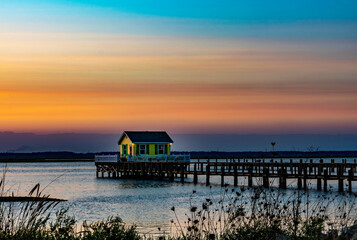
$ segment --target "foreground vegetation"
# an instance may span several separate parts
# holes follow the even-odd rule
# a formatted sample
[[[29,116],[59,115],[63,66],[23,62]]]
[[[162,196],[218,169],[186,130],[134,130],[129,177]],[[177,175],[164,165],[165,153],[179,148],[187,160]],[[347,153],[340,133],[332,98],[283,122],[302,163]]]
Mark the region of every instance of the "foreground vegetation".
[[[293,240],[348,239],[357,239],[357,219],[356,196],[349,194],[339,194],[334,192],[330,192],[319,195],[312,199],[308,191],[284,191],[277,189],[265,189],[261,187],[250,188],[250,189],[243,187],[239,189],[226,189],[219,199],[207,198],[200,207],[191,204],[190,214],[187,214],[187,220],[181,224],[178,218],[173,223],[177,231],[176,235],[170,237],[170,239],[218,239],[227,240],[231,239],[264,240],[278,239]],[[170,209],[175,212],[175,208]]]
[[[114,239],[129,240],[141,240],[142,238],[136,230],[134,226],[128,227],[123,223],[121,219],[117,217],[89,224],[85,222],[81,226],[79,231],[77,230],[76,221],[74,218],[67,215],[65,210],[57,212],[56,220],[52,222],[48,222],[47,219],[38,219],[35,225],[31,226],[31,228],[26,228],[26,227],[15,229],[15,231],[0,231],[0,239],[5,239],[48,240],[64,239],[73,240],[100,240],[109,239],[116,240]]]
[[[356,196],[352,194],[341,195],[333,192],[323,193],[312,198],[308,191],[283,191],[272,188],[268,190],[261,187],[257,187],[248,189],[243,187],[230,189],[226,187],[218,199],[213,197],[204,199],[198,204],[195,190],[189,199],[191,207],[186,215],[186,220],[179,219],[175,207],[171,208],[174,218],[172,222],[172,231],[158,236],[144,236],[138,232],[135,226],[128,226],[118,217],[110,217],[105,220],[91,223],[85,222],[79,225],[74,217],[69,215],[66,210],[59,210],[54,216],[50,216],[59,202],[49,200],[49,196],[43,194],[38,183],[28,195],[43,199],[39,201],[29,201],[18,203],[11,203],[0,202],[0,239],[19,239],[50,240],[63,239],[76,240],[105,239],[140,240],[149,239],[172,240],[207,239],[228,240],[232,239],[261,240],[273,240],[277,239],[294,240],[357,239],[357,217]],[[9,196],[9,191],[5,189],[5,170],[0,182],[0,196]]]

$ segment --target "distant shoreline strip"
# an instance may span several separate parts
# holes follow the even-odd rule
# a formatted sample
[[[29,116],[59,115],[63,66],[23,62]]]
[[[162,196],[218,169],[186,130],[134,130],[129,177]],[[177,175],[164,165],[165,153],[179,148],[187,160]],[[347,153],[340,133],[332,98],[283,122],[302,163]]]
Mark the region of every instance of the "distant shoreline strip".
[[[0,159],[0,163],[6,163],[23,162],[94,162],[94,159],[34,159],[29,158],[25,159]]]

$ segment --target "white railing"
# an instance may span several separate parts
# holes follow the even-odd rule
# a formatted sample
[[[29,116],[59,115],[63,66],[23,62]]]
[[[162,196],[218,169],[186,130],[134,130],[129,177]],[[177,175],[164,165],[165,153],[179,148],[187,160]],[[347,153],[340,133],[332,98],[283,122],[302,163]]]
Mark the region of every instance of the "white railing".
[[[115,155],[95,155],[95,162],[118,162],[120,160],[120,156],[117,154]]]
[[[187,155],[142,155],[132,156],[128,155],[127,157],[127,161],[144,162],[158,162],[156,161],[165,162],[189,162],[190,160],[190,154],[185,154]]]
[[[190,162],[190,154],[180,155],[168,155],[162,154],[164,155],[142,155],[132,156],[128,155],[125,157],[127,161],[136,162],[159,162],[157,161],[164,162]],[[95,162],[117,162],[121,161],[120,155],[118,154],[114,154],[116,155],[95,155]]]

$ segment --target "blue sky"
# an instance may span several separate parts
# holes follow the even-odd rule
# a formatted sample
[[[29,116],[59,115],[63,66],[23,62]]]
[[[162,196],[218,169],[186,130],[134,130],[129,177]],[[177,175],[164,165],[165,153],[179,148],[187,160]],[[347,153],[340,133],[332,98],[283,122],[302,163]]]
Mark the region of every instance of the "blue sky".
[[[96,12],[107,10],[113,14],[116,12],[153,16],[181,18],[216,19],[236,21],[242,23],[249,22],[254,23],[258,22],[275,21],[320,20],[356,20],[357,2],[352,0],[342,0],[338,1],[328,0],[323,1],[319,0],[311,1],[307,0],[291,1],[282,0],[268,1],[256,1],[258,0],[244,1],[231,0],[223,1],[212,0],[200,1],[178,0],[174,1],[156,0],[132,0],[110,1],[106,0],[98,1],[58,1],[42,1],[34,0],[18,1],[14,0],[1,4],[9,7],[37,9],[41,8],[59,10],[62,8],[68,10],[81,8],[85,10],[95,9]]]
[[[151,1],[147,0],[137,1],[58,1],[17,1],[0,1],[0,21],[8,24],[3,27],[8,31],[31,31],[94,32],[140,34],[183,35],[204,35],[220,37],[231,36],[265,38],[295,38],[302,39],[316,38],[347,39],[356,38],[357,2],[345,0],[341,1],[281,1],[189,1],[185,0],[177,1]]]

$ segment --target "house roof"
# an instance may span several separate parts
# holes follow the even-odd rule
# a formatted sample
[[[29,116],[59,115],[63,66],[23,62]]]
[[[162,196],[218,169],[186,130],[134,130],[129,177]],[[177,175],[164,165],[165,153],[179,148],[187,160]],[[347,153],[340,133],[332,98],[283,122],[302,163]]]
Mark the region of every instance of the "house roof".
[[[118,142],[119,145],[120,143],[124,137],[125,135],[129,138],[131,142],[136,143],[173,143],[173,141],[167,133],[168,132],[162,131],[124,131]]]

